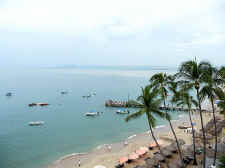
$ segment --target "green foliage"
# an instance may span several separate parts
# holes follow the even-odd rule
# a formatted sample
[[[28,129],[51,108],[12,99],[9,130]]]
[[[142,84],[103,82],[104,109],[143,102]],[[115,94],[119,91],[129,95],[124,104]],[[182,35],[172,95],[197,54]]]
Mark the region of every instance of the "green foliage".
[[[193,104],[196,108],[198,105],[197,100],[194,99],[192,95],[191,97],[188,92],[184,92],[183,89],[180,93],[179,91],[179,97],[177,99],[177,106],[187,106],[190,110],[193,106]]]
[[[164,118],[165,116],[165,114],[159,110],[160,105],[162,100],[158,97],[159,93],[159,90],[155,89],[157,88],[152,88],[149,86],[144,87],[146,88],[142,88],[142,94],[136,99],[140,102],[143,107],[138,111],[129,115],[125,118],[126,123],[127,122],[133,119],[137,119],[138,118],[144,114],[148,117],[149,124],[153,127],[155,127],[156,123],[156,120],[153,114],[160,117]]]
[[[224,119],[225,117],[225,92],[220,88],[216,88],[215,93],[216,91],[216,94],[218,97],[220,101],[218,104],[218,106],[220,109],[220,113],[224,115]]]
[[[153,88],[158,89],[161,97],[164,101],[164,103],[168,95],[168,91],[166,85],[167,87],[168,83],[174,80],[174,77],[172,76],[170,76],[165,73],[158,73],[154,75],[150,78],[150,87]]]
[[[219,166],[218,164],[219,168],[225,168],[225,155],[221,156],[223,157],[220,157],[219,162]]]

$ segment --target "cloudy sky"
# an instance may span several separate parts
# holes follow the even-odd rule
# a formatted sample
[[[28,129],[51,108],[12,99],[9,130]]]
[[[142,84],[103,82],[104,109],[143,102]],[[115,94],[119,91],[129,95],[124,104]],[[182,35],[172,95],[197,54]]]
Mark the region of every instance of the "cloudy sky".
[[[27,65],[32,66],[49,66],[73,64],[76,65],[164,65],[175,66],[188,59],[193,59],[196,55],[199,60],[208,60],[215,64],[221,65],[225,63],[225,0],[121,0],[0,0],[0,65],[3,66]]]

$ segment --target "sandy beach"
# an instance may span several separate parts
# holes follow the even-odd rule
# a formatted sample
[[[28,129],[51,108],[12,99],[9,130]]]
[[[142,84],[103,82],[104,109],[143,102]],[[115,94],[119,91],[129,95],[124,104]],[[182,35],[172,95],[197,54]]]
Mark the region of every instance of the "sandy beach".
[[[72,168],[79,167],[78,165],[79,159],[81,164],[80,168],[92,168],[96,165],[103,165],[108,168],[114,168],[119,162],[119,157],[126,156],[142,146],[146,146],[154,141],[148,131],[140,134],[130,136],[122,142],[120,142],[113,144],[106,144],[99,146],[91,151],[87,153],[79,154],[73,154],[65,156],[61,158],[52,164],[47,167],[50,168]],[[192,134],[183,132],[185,131],[177,127],[185,122],[189,122],[188,115],[187,114],[179,116],[179,120],[173,120],[173,125],[178,138],[184,139],[187,145],[192,144]],[[163,141],[163,146],[170,144],[174,140],[172,133],[167,125],[163,125],[155,128],[154,129],[155,134],[157,138]],[[201,130],[200,118],[199,113],[194,113],[192,116],[193,120],[196,124],[197,131]],[[212,118],[212,114],[206,113],[203,114],[205,124]],[[126,142],[128,144],[123,144]]]

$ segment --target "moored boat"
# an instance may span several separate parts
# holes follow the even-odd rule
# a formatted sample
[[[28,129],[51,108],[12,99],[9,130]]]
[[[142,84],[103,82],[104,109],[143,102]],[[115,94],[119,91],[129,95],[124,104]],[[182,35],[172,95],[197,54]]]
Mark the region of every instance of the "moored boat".
[[[128,110],[120,109],[115,112],[118,114],[129,114],[131,112]]]
[[[7,98],[8,97],[12,96],[12,94],[13,93],[9,92],[7,93],[6,94]]]
[[[100,112],[94,112],[94,110],[90,110],[90,112],[87,112],[83,115],[88,116],[96,116],[100,115]]]
[[[44,124],[44,121],[32,121],[27,124],[30,126],[40,126]]]
[[[28,105],[30,107],[37,106],[37,103],[32,103]]]
[[[37,103],[37,105],[44,106],[48,106],[50,104],[46,103]]]
[[[61,94],[68,94],[68,92],[66,91],[61,91]]]

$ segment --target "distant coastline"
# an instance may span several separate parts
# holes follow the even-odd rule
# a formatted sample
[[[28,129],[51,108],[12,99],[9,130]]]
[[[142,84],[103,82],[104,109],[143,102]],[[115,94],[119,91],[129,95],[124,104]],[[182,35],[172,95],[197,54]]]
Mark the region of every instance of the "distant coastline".
[[[110,66],[104,65],[63,65],[59,66],[49,67],[46,68],[53,69],[88,69],[105,70],[112,70],[131,71],[135,70],[136,71],[156,70],[177,70],[177,67],[175,66],[159,66],[141,65],[120,65],[122,66],[114,65],[108,65]]]

